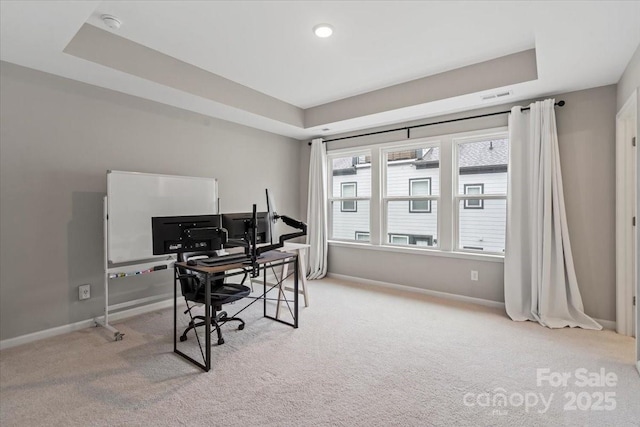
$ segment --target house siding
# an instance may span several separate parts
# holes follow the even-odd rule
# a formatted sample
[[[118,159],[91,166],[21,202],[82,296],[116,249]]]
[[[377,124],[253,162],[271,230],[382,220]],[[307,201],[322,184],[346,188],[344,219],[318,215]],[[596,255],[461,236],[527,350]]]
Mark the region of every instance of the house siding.
[[[503,253],[505,245],[506,200],[483,200],[483,209],[464,209],[462,200],[459,209],[460,225],[459,232],[460,238],[459,247],[480,248],[484,251]],[[409,212],[409,201],[389,201],[387,209],[387,236],[384,236],[384,242],[389,243],[389,234],[431,236],[436,247],[438,238],[438,200],[431,200],[431,213]],[[392,196],[410,196],[410,179],[429,178],[431,182],[431,195],[440,195],[440,185],[439,168],[417,169],[413,162],[399,161],[388,164],[387,181],[387,195]],[[341,212],[341,201],[334,202],[332,208],[332,239],[355,240],[355,232],[370,232],[370,202],[359,200],[357,204],[357,212]],[[459,192],[464,194],[464,184],[484,184],[484,194],[506,194],[507,172],[481,173],[464,174],[459,176]],[[341,197],[341,184],[347,182],[357,182],[357,197],[369,197],[371,193],[371,168],[367,166],[355,167],[355,174],[333,176],[332,193],[334,197]]]

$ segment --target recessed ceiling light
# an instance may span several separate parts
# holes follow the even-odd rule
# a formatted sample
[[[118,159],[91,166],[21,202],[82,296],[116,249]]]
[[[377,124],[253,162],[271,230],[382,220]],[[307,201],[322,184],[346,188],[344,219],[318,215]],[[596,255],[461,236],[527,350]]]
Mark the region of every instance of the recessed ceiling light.
[[[333,28],[331,25],[327,24],[319,24],[315,26],[314,25],[313,31],[316,36],[322,38],[326,38],[331,36],[333,32]]]
[[[122,23],[119,19],[111,15],[106,15],[106,14],[101,16],[101,18],[105,25],[110,28],[115,30],[119,29]]]

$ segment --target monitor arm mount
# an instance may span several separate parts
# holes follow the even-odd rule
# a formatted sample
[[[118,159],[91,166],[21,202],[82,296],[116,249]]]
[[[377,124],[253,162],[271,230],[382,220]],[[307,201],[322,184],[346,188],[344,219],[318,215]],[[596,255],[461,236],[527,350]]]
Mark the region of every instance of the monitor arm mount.
[[[257,262],[259,254],[257,244],[257,232],[258,228],[257,207],[254,203],[253,207],[251,220],[245,220],[245,226],[244,237],[241,239],[227,239],[226,241],[233,244],[234,246],[243,247],[246,256],[250,258],[251,272],[251,277],[254,278],[259,275],[259,270]],[[226,234],[226,229],[224,229]]]
[[[227,243],[228,239],[228,234],[226,229],[218,227],[195,227],[191,228],[187,228],[184,232],[184,236],[189,239],[196,240],[201,239],[218,238],[223,245]]]
[[[274,245],[275,247],[268,249],[270,250],[282,247],[287,239],[288,240],[299,237],[306,236],[307,232],[307,226],[304,222],[296,220],[290,217],[284,215],[280,215],[274,214],[274,220],[281,219],[287,226],[301,230],[297,232],[281,235],[279,239],[279,243]]]
[[[305,223],[284,215],[278,215],[274,213],[273,220],[281,219],[287,226],[300,230],[298,232],[281,235],[278,243],[257,247],[257,231],[258,227],[257,212],[257,206],[253,204],[252,219],[248,225],[245,235],[245,240],[242,244],[245,248],[245,253],[250,257],[252,270],[251,276],[256,278],[259,274],[259,268],[257,262],[258,257],[263,253],[283,247],[285,241],[295,238],[307,235],[307,226]]]

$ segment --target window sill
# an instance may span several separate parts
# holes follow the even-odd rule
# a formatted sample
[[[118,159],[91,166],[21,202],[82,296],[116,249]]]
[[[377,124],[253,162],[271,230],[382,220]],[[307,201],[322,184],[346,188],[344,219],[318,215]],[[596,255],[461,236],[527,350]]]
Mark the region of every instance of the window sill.
[[[342,247],[348,248],[400,253],[405,253],[415,255],[433,256],[438,257],[453,258],[489,262],[504,263],[504,256],[500,255],[479,254],[462,252],[446,252],[433,249],[414,248],[384,245],[377,246],[365,243],[361,243],[341,241],[335,241],[329,240],[328,242],[329,246]]]

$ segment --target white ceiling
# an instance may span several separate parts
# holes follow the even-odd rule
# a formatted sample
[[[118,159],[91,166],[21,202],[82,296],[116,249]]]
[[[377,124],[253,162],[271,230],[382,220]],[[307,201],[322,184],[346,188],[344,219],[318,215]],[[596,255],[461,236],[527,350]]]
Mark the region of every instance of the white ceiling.
[[[232,121],[298,138],[305,138],[319,134],[321,128],[329,127],[333,133],[485,106],[477,93],[392,110],[373,115],[346,119],[305,129],[257,115],[63,53],[64,49],[85,22],[107,30],[98,17],[105,12],[122,19],[123,25],[115,34],[303,109],[308,108],[536,47],[538,79],[509,87],[514,93],[506,102],[616,83],[640,41],[640,1],[614,2],[528,2],[518,1],[476,2],[378,1],[359,2],[269,1],[233,1],[4,1],[0,2],[0,56],[2,60]],[[312,35],[312,26],[323,21],[335,27],[334,37],[322,40]]]

